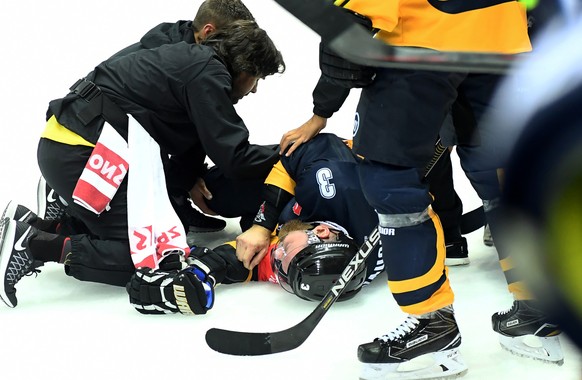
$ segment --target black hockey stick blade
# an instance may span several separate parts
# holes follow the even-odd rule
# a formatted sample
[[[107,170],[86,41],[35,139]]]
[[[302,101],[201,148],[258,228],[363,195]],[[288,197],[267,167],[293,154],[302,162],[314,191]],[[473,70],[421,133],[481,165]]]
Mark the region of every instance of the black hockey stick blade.
[[[420,48],[392,46],[370,37],[370,33],[361,26],[353,22],[350,17],[335,6],[323,0],[274,0],[281,6],[321,36],[336,53],[348,60],[362,65],[378,67],[387,67],[409,69],[483,73],[498,74],[506,73],[515,62],[520,59],[521,55],[498,54],[471,52],[446,52]]]
[[[486,224],[486,220],[484,211],[483,206],[481,206],[469,212],[462,215],[460,225],[461,234],[465,235],[474,231],[482,227]]]
[[[486,222],[483,206],[482,206],[462,215],[460,221],[460,226],[461,234],[464,235],[472,232],[484,226]],[[431,160],[425,169],[425,178],[429,174],[436,164],[443,156],[445,154],[450,154],[449,150],[443,146],[440,139],[439,139],[435,145],[435,151]]]
[[[374,228],[368,239],[362,246],[343,271],[338,280],[311,314],[298,324],[282,331],[266,333],[232,331],[215,328],[208,330],[205,337],[208,346],[214,350],[223,354],[254,356],[284,352],[297,348],[306,340],[329,309],[342,294],[350,281],[361,266],[365,265],[366,259],[378,243],[380,236],[378,228]]]

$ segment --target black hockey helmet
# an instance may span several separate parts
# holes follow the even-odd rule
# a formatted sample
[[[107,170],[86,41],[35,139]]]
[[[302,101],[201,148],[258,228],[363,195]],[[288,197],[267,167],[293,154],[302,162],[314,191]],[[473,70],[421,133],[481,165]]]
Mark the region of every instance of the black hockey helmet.
[[[318,239],[319,241],[310,240],[310,244],[301,250],[290,262],[286,273],[276,258],[272,257],[273,269],[278,279],[279,284],[286,290],[293,293],[302,299],[320,302],[338,279],[350,261],[355,255],[359,248],[347,234],[339,232],[337,241],[329,242]],[[338,300],[340,301],[352,298],[359,292],[366,278],[366,266],[362,265],[355,274]]]

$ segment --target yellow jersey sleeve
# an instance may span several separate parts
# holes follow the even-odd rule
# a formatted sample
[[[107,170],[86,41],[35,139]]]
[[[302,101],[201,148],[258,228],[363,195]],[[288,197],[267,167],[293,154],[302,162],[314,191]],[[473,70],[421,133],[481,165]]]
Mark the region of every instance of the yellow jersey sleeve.
[[[293,195],[295,195],[296,182],[291,178],[286,170],[280,161],[275,164],[273,168],[265,180],[265,184],[273,185],[282,189]]]
[[[419,47],[443,51],[476,52],[503,54],[516,54],[532,51],[528,33],[526,9],[522,3],[512,0],[487,0],[476,2],[469,0],[392,0],[388,1],[368,0],[338,0],[333,3],[372,19],[373,27],[381,30],[375,36],[389,44],[397,46]]]

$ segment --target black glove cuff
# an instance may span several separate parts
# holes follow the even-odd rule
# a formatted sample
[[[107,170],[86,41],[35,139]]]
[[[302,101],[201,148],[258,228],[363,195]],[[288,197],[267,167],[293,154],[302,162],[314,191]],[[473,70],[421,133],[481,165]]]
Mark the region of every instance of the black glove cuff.
[[[319,61],[321,71],[326,80],[333,84],[346,88],[358,88],[367,86],[373,82],[375,75],[375,71],[373,68],[351,62],[340,56],[327,46],[327,41],[320,42]],[[371,34],[370,39],[374,32],[371,20],[364,16],[347,9],[341,8],[351,16],[352,21],[366,28]]]

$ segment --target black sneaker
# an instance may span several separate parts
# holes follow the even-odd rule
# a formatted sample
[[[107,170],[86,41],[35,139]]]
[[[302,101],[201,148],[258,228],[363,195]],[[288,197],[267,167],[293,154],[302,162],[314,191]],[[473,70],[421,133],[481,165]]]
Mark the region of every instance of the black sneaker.
[[[188,210],[189,214],[187,218],[188,224],[188,232],[200,233],[201,232],[215,232],[222,231],[226,226],[226,222],[225,220],[208,216],[191,207],[191,210]]]
[[[418,369],[407,369],[408,378],[420,379],[435,378],[436,374],[441,378],[461,376],[467,371],[467,367],[463,361],[458,349],[461,343],[461,336],[454,317],[453,308],[449,306],[421,316],[415,316],[409,315],[405,321],[393,331],[376,339],[369,343],[363,344],[358,347],[358,360],[363,363],[360,379],[384,378],[389,375],[403,370],[402,366],[416,358],[426,355],[432,356],[433,363]]]
[[[37,230],[33,227],[23,222],[12,220],[5,218],[0,223],[0,273],[1,279],[0,284],[0,298],[10,307],[15,307],[17,303],[15,284],[24,276],[39,271],[36,269],[44,264],[35,260],[28,251],[28,241],[37,234]]]
[[[65,212],[68,203],[61,197],[48,185],[43,176],[39,180],[37,188],[37,199],[38,203],[37,216],[44,220],[60,220]]]
[[[4,210],[2,216],[0,220],[3,220],[4,218],[8,218],[11,220],[15,220],[23,222],[30,224],[37,220],[37,215],[25,206],[17,204],[11,201],[10,201]]]
[[[183,196],[172,195],[171,197],[172,204],[178,216],[184,225],[186,233],[191,232],[197,233],[204,232],[217,232],[223,230],[226,226],[226,222],[225,220],[208,216],[202,213],[193,207],[190,199]]]
[[[536,305],[535,301],[514,301],[512,307],[508,310],[493,314],[492,319],[493,330],[500,334],[500,343],[503,348],[516,355],[556,364],[563,365],[563,354],[558,336],[561,332],[558,325],[548,322],[547,317]]]
[[[453,266],[466,265],[470,263],[468,256],[468,249],[467,242],[466,238],[462,237],[460,241],[451,242],[446,244],[446,254],[445,265],[449,266]]]
[[[9,218],[10,220],[14,220],[26,223],[39,230],[54,234],[61,230],[63,225],[62,220],[69,217],[65,214],[62,215],[62,219],[45,221],[40,218],[33,212],[25,206],[15,203],[11,201],[6,207],[0,219]]]

